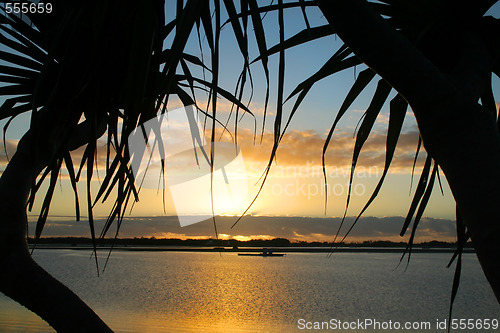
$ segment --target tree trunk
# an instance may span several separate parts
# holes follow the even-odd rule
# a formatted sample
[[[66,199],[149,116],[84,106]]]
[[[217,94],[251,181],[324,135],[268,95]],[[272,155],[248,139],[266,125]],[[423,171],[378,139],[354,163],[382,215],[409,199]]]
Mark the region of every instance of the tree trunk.
[[[29,253],[27,242],[27,223],[26,208],[31,187],[38,174],[57,157],[90,142],[95,142],[107,129],[107,111],[122,108],[142,107],[136,112],[145,112],[145,93],[152,95],[148,103],[154,106],[156,91],[145,87],[153,83],[159,70],[159,62],[151,60],[153,51],[159,58],[164,24],[164,0],[155,0],[125,3],[114,0],[102,2],[100,6],[85,2],[73,2],[66,7],[61,5],[58,12],[60,23],[53,21],[46,34],[51,55],[57,58],[57,62],[49,59],[35,86],[40,88],[34,92],[34,100],[44,104],[31,116],[35,117],[28,132],[18,144],[16,153],[8,164],[0,179],[0,291],[39,315],[59,332],[112,332],[101,319],[74,293],[35,263]],[[78,124],[83,114],[86,122]]]
[[[77,296],[65,286],[54,278],[42,268],[31,258],[26,240],[27,226],[26,206],[32,179],[38,174],[40,166],[50,160],[50,150],[37,154],[40,158],[35,162],[31,153],[33,147],[29,131],[18,144],[17,151],[9,163],[0,180],[0,266],[2,270],[0,277],[0,291],[11,298],[37,314],[59,332],[112,332],[96,314]],[[42,148],[38,144],[36,148]]]
[[[409,103],[415,115],[426,150],[442,168],[471,236],[475,250],[484,272],[500,303],[500,211],[497,206],[500,201],[500,134],[493,118],[478,102],[498,55],[491,53],[476,34],[467,32],[460,36],[463,44],[462,53],[456,55],[456,64],[451,73],[444,74],[401,34],[381,18],[365,0],[318,0],[319,7],[340,37],[354,52],[363,61],[391,84]]]

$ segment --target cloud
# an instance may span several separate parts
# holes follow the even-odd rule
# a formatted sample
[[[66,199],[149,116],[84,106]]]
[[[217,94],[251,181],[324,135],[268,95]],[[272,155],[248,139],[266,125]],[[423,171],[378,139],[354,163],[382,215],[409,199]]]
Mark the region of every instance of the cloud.
[[[275,163],[272,168],[289,166],[314,165],[321,170],[322,153],[326,138],[312,130],[303,131],[293,130],[284,136],[279,146]],[[340,131],[334,135],[327,148],[326,161],[327,168],[345,169],[350,170],[354,148],[355,140],[350,132]],[[260,163],[265,166],[268,162],[273,142],[273,133],[265,133],[260,145],[254,144],[254,134],[248,130],[241,130],[238,134],[238,143],[241,147],[246,162]],[[390,169],[392,173],[411,173],[419,135],[416,129],[401,133],[398,144]],[[386,156],[386,143],[387,137],[385,133],[374,132],[370,136],[363,147],[356,167],[368,168],[376,166],[380,171],[384,167]],[[425,154],[421,152],[419,161],[422,162]]]
[[[5,142],[0,141],[0,170],[4,170],[12,156],[15,154],[19,140],[12,140],[9,139],[5,140],[6,152],[3,147]],[[101,139],[98,141],[97,160],[97,166],[100,170],[105,170],[106,164],[106,155],[107,157],[106,146],[107,148],[106,142]],[[71,152],[74,167],[77,171],[84,153],[86,146],[83,146]],[[65,180],[67,177],[67,173],[65,168],[63,165],[61,175]],[[86,173],[82,173],[82,176],[85,177]]]
[[[305,166],[318,176],[322,175],[322,153],[326,136],[311,130],[290,130],[283,138],[279,146],[272,170],[277,175],[288,167],[298,167]],[[274,134],[268,131],[262,136],[247,128],[239,128],[236,136],[224,135],[221,140],[228,141],[236,141],[241,148],[244,160],[250,171],[259,176],[264,170],[269,160],[274,140]],[[351,132],[338,130],[332,138],[328,146],[325,158],[328,173],[334,173],[339,171],[347,176],[350,172],[355,141]],[[357,171],[370,170],[380,176],[385,163],[386,134],[374,130],[364,145],[357,164]],[[396,151],[389,172],[411,174],[419,134],[415,128],[401,133]],[[105,173],[107,156],[107,144],[105,136],[99,140],[95,165],[100,173],[101,178]],[[71,152],[74,167],[79,168],[85,149],[85,145]],[[7,140],[6,144],[10,157],[15,150],[17,141]],[[8,160],[3,150],[0,154],[0,168],[5,168]],[[193,164],[193,155],[186,155],[186,163],[176,162],[180,166],[185,166],[187,162]],[[422,165],[426,153],[421,153],[417,168]],[[67,172],[63,166],[61,174],[62,179],[68,179]],[[216,161],[225,160],[221,154],[221,149],[216,156]],[[217,133],[217,139],[221,138],[222,128]],[[111,147],[111,159],[114,155],[114,148]],[[86,171],[81,174],[83,181],[86,176]],[[210,133],[206,132],[207,140],[210,140]]]
[[[237,218],[228,216],[219,216],[216,220],[219,233],[222,239],[238,239],[242,240],[255,239],[266,239],[280,237],[289,239],[293,241],[333,241],[342,220],[340,217],[323,218],[299,217],[245,216],[234,228],[230,228]],[[214,226],[211,219],[185,227],[180,227],[177,217],[173,216],[159,216],[155,217],[129,217],[124,219],[119,236],[123,238],[132,237],[144,237],[191,238],[196,239],[215,238]],[[399,236],[404,221],[404,217],[362,217],[355,226],[345,241],[350,242],[357,242],[367,240],[378,240],[407,241],[410,231],[403,238]],[[436,240],[443,241],[455,241],[455,221],[425,217],[421,221],[417,230],[416,242]],[[67,216],[57,218],[49,218],[43,236],[89,236],[89,227],[85,221],[76,222]],[[354,221],[354,217],[349,217],[345,219],[344,225],[339,234],[341,238]],[[104,225],[104,219],[96,221],[96,231]],[[29,222],[30,233],[34,231],[34,222]],[[113,226],[108,237],[114,236]],[[36,219],[31,217],[30,221]]]
[[[3,170],[16,151],[18,142],[20,140],[6,140],[5,142],[1,141],[0,142],[0,168]]]

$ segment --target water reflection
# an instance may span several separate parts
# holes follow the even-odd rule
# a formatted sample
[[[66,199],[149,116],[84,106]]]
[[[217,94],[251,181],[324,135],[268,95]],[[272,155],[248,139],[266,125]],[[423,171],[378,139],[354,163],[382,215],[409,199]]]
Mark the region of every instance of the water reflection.
[[[77,293],[117,332],[298,332],[297,321],[302,318],[308,321],[349,320],[372,318],[379,320],[430,321],[447,318],[453,271],[444,268],[450,256],[445,254],[416,254],[407,272],[395,269],[399,254],[361,254],[339,253],[329,259],[323,254],[291,254],[284,257],[239,257],[232,253],[126,252],[114,252],[104,275],[98,278],[89,252],[39,250],[35,255],[40,263]],[[498,318],[500,313],[494,297],[487,284],[473,255],[465,255],[463,281],[454,312],[456,318]],[[0,298],[0,332],[15,332],[19,322],[26,323],[22,332],[47,332],[46,326],[38,326],[35,317]],[[21,317],[12,317],[6,313],[21,313]],[[5,324],[6,315],[13,319]]]

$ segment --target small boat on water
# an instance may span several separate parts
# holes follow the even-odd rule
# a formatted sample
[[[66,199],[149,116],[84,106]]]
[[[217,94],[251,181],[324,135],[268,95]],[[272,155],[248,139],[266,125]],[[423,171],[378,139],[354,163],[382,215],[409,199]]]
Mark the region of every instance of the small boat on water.
[[[260,253],[238,253],[238,256],[260,256],[264,257],[273,256],[280,257],[286,255],[282,253],[273,253],[273,251],[266,248],[263,248],[262,252]]]

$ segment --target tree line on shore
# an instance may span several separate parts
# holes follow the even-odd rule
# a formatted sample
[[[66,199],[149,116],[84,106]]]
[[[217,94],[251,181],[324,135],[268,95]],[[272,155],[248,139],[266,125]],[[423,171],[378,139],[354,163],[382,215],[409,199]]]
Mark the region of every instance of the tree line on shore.
[[[378,240],[377,241],[369,240],[361,242],[346,242],[342,243],[322,242],[291,241],[285,238],[263,239],[254,239],[246,241],[232,239],[228,240],[216,239],[188,239],[166,238],[158,238],[154,237],[116,238],[117,239],[110,238],[96,239],[96,246],[173,246],[207,247],[330,247],[334,246],[347,247],[406,247],[408,243],[402,242],[398,242]],[[51,245],[69,245],[73,246],[86,245],[92,245],[92,239],[84,237],[43,237],[36,241],[30,237],[27,242],[32,245],[36,244]],[[434,240],[415,244],[417,247],[432,248],[451,248],[456,246],[455,243],[439,241]],[[468,243],[466,246],[471,247]]]

